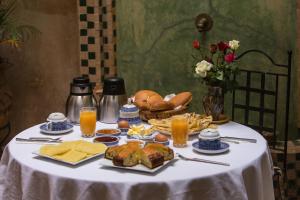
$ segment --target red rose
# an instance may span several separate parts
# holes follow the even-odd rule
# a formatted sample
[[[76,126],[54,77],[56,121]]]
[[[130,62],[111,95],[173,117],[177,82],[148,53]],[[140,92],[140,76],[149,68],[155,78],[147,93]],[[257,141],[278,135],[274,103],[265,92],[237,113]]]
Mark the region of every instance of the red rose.
[[[218,48],[219,47],[215,44],[211,44],[210,47],[210,51],[212,54],[216,53],[216,52]]]
[[[193,46],[195,49],[199,49],[200,47],[200,43],[197,39],[193,41]]]
[[[221,42],[220,42],[217,44],[220,51],[225,51],[228,47],[229,49],[229,45],[228,44],[223,42],[222,40]]]
[[[224,58],[227,63],[230,63],[234,61],[235,57],[234,53],[230,53],[226,55],[225,56]]]

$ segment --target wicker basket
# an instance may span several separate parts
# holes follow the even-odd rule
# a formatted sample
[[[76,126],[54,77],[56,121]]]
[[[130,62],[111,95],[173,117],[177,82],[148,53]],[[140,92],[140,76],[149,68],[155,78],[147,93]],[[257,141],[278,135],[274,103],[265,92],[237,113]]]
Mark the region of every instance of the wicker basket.
[[[183,106],[178,109],[174,110],[158,111],[141,110],[139,113],[140,114],[140,118],[144,121],[148,121],[150,119],[163,119],[168,118],[174,115],[177,115],[182,114],[187,112],[188,106],[191,101],[192,101],[192,97],[188,102],[186,102]]]

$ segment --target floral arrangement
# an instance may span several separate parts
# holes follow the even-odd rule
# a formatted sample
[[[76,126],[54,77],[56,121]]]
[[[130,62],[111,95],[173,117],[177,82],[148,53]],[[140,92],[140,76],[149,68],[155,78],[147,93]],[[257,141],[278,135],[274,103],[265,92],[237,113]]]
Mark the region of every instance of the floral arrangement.
[[[239,47],[239,41],[234,40],[227,42],[222,41],[216,44],[211,44],[208,49],[201,48],[199,40],[193,40],[193,48],[199,51],[200,58],[201,61],[194,66],[195,70],[195,77],[201,77],[204,82],[208,85],[213,86],[217,86],[222,88],[224,93],[233,89],[237,86],[237,82],[234,79],[234,75],[238,74],[239,70],[235,63],[235,55],[236,51]],[[199,60],[199,57],[193,57]]]

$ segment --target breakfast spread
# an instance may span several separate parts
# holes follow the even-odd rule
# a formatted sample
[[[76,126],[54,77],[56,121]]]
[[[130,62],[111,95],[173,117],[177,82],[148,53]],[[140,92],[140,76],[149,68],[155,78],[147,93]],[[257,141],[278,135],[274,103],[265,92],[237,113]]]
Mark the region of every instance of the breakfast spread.
[[[79,141],[72,141],[64,142],[60,144],[56,145],[45,145],[40,148],[39,153],[40,155],[52,158],[66,162],[68,162],[75,163],[92,156],[98,154],[104,153],[107,147],[107,146],[101,143],[96,144],[81,140],[77,140]]]
[[[164,164],[164,161],[171,160],[174,158],[174,153],[172,149],[161,144],[151,143],[147,144],[142,148],[138,142],[132,142],[123,145],[111,147],[108,148],[105,153],[105,158],[112,160],[113,164],[117,166],[130,167],[140,164],[145,166],[150,169],[155,168]]]
[[[210,125],[212,121],[212,117],[211,116],[201,115],[193,113],[188,113],[181,115],[187,118],[188,122],[189,134],[192,134],[199,131],[209,127],[212,128],[216,128],[216,126],[214,125]],[[165,119],[152,119],[148,120],[148,123],[152,125],[154,130],[164,133],[170,134],[171,132],[171,119],[173,118],[167,118]]]
[[[140,110],[159,111],[172,110],[180,106],[182,106],[188,104],[192,99],[192,94],[189,92],[183,92],[176,95],[169,100],[167,101],[159,94],[157,92],[149,90],[139,90],[134,96],[134,103]]]

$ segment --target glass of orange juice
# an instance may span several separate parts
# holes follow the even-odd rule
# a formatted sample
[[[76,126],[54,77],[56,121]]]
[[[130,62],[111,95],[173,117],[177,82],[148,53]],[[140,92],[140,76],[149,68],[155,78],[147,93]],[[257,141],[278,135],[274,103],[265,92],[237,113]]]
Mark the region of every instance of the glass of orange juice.
[[[82,107],[80,110],[80,128],[82,133],[82,137],[93,137],[95,136],[96,122],[96,108],[94,107]]]
[[[188,121],[186,117],[182,116],[173,116],[171,122],[171,124],[173,144],[174,147],[185,147],[187,146],[188,132]]]

